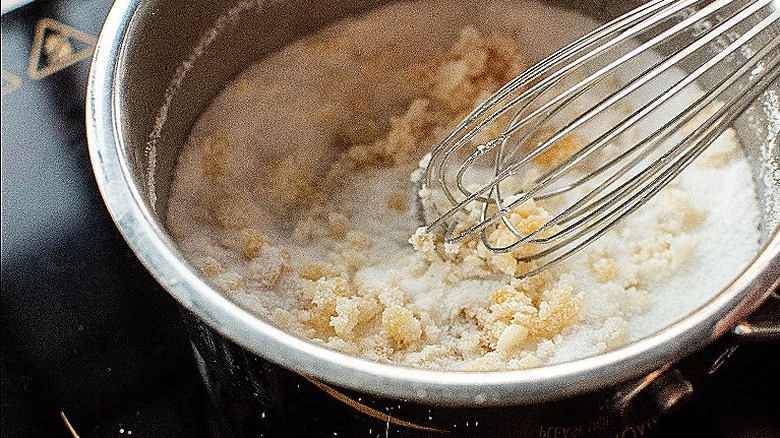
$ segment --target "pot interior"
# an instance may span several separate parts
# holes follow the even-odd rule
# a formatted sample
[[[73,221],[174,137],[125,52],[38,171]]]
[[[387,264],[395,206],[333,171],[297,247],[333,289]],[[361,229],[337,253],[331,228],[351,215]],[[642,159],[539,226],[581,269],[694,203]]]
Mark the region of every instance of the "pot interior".
[[[328,0],[316,2],[252,1],[226,2],[157,0],[130,4],[136,8],[128,24],[117,59],[117,85],[113,102],[116,136],[121,139],[120,159],[126,163],[128,178],[142,196],[143,207],[151,213],[150,219],[158,230],[163,230],[171,184],[178,156],[196,120],[228,82],[254,61],[341,18],[370,9],[383,2]],[[780,215],[780,128],[780,87],[776,82],[736,124],[737,130],[753,173],[760,209],[761,244],[765,251],[776,237]],[[578,10],[601,21],[611,19],[636,5],[629,2],[556,2],[556,5]],[[568,37],[549,46],[550,52],[568,42]]]

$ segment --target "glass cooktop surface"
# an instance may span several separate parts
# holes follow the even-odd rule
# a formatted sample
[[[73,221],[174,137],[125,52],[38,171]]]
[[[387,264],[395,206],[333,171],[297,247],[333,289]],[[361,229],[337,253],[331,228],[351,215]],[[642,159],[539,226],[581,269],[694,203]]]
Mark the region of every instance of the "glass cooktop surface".
[[[90,58],[103,21],[112,3],[107,0],[39,0],[6,12],[2,16],[2,306],[2,437],[215,437],[222,436],[214,425],[211,407],[203,389],[175,301],[155,283],[123,241],[103,205],[93,177],[86,143],[84,98]],[[707,388],[660,426],[653,436],[780,437],[780,344],[748,344],[739,347]]]

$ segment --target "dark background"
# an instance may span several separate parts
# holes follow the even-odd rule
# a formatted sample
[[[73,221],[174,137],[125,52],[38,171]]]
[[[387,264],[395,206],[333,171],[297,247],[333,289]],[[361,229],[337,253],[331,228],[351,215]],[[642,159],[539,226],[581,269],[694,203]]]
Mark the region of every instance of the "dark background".
[[[117,232],[101,201],[89,162],[84,123],[84,97],[92,40],[68,33],[72,65],[67,66],[57,54],[33,45],[37,26],[46,18],[70,27],[39,28],[43,35],[72,28],[96,38],[110,6],[110,0],[52,1],[39,0],[2,16],[2,301],[0,305],[2,329],[2,437],[70,437],[65,417],[80,437],[214,437],[218,435],[175,302],[146,273]],[[780,344],[743,344],[717,373],[711,385],[699,389],[694,400],[663,423],[653,436],[760,437],[780,438]]]

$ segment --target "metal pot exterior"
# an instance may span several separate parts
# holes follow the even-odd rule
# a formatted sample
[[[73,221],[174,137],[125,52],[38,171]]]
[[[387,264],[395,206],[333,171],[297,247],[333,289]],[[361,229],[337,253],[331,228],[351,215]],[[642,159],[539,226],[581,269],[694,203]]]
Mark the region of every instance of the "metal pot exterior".
[[[618,385],[542,403],[533,402],[500,406],[455,406],[393,398],[378,397],[375,393],[355,390],[324,382],[277,365],[249,351],[223,336],[189,312],[182,312],[202,376],[213,405],[214,415],[223,436],[247,437],[270,436],[343,437],[355,438],[392,436],[396,437],[429,438],[441,436],[479,438],[551,438],[555,437],[610,438],[647,436],[671,413],[691,399],[696,391],[705,389],[717,375],[717,370],[737,348],[732,339],[722,339],[675,364],[674,368],[664,366],[656,372]]]
[[[131,247],[158,281],[181,303],[206,384],[238,436],[250,436],[255,432],[291,431],[290,436],[383,436],[390,430],[393,436],[640,436],[654,425],[666,402],[686,395],[688,377],[678,379],[669,366],[709,345],[693,362],[692,369],[711,365],[728,347],[718,340],[759,306],[780,282],[780,243],[776,213],[779,201],[765,211],[763,250],[734,282],[694,314],[646,339],[606,354],[569,363],[528,370],[494,373],[458,373],[418,370],[370,362],[325,349],[283,332],[243,310],[206,284],[184,261],[162,226],[168,188],[178,152],[195,120],[223,85],[254,59],[347,14],[370,8],[374,3],[329,1],[314,2],[252,1],[223,2],[160,0],[156,1],[118,0],[110,13],[95,52],[87,99],[88,140],[97,180],[112,216]],[[610,18],[632,6],[624,2],[588,2],[574,5],[599,18]],[[757,135],[777,135],[777,129],[760,114]],[[669,399],[651,388],[660,381],[673,390]],[[771,177],[777,168],[758,170]],[[760,158],[755,160],[757,167],[766,166]],[[767,153],[780,154],[778,146]]]

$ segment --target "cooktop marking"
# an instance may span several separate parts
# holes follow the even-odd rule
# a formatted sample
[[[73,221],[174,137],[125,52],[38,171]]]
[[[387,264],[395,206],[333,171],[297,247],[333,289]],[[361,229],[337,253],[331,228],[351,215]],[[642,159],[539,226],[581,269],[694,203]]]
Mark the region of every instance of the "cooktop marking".
[[[29,77],[34,80],[41,79],[91,56],[96,43],[96,37],[90,35],[64,24],[48,18],[43,18],[36,25],[28,71]]]
[[[71,424],[63,411],[60,411],[60,416],[68,430],[74,438],[80,438]]]
[[[22,82],[20,77],[3,69],[2,72],[2,95],[4,96],[11,93],[16,90],[20,87]]]

